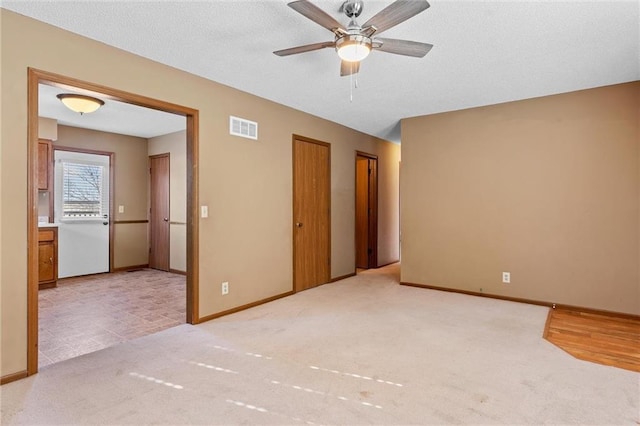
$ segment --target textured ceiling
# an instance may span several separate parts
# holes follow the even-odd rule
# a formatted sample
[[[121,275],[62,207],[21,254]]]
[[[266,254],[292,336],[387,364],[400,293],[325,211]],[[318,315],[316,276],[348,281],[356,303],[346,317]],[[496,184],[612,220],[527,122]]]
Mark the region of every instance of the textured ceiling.
[[[383,33],[385,37],[414,40],[434,44],[434,49],[420,60],[375,51],[364,61],[350,102],[350,77],[339,77],[339,61],[334,50],[328,49],[283,58],[273,55],[272,51],[299,45],[332,40],[331,33],[286,6],[286,1],[2,1],[2,7],[198,75],[389,140],[399,141],[399,119],[541,96],[631,81],[640,80],[640,2],[635,1],[430,1],[432,8]],[[346,25],[346,17],[339,12],[341,0],[319,1],[315,4]],[[364,22],[392,1],[365,0],[365,9],[359,21]]]

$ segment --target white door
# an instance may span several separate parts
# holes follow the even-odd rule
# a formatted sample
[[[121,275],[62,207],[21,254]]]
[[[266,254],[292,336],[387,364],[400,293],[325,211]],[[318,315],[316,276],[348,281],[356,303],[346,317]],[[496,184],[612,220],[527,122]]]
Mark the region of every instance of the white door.
[[[109,272],[109,180],[110,156],[55,150],[55,185],[54,220],[58,225],[58,274],[59,278]]]

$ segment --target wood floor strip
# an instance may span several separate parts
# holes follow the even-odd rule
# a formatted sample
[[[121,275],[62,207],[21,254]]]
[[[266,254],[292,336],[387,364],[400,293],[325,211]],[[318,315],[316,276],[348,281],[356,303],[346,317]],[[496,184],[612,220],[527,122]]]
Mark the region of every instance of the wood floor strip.
[[[579,359],[634,371],[640,373],[640,319],[616,316],[603,313],[582,312],[575,310],[558,308],[550,310],[543,336],[547,340]]]

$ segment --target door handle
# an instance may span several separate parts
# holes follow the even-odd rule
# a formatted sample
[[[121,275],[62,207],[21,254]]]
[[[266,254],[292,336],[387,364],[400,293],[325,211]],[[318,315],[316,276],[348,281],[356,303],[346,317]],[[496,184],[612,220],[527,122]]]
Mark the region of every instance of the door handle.
[[[303,225],[304,224],[300,222],[296,222],[296,227],[301,228]]]
[[[168,218],[166,218],[162,219],[166,222],[168,221]]]
[[[109,223],[110,222],[107,221],[103,222],[103,225],[108,225]]]

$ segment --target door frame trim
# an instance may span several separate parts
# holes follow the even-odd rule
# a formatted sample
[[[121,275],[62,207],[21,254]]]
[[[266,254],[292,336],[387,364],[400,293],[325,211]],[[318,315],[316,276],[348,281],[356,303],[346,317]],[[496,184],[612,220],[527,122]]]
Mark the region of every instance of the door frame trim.
[[[296,230],[294,225],[295,219],[295,193],[296,189],[295,170],[296,148],[295,150],[296,140],[319,145],[324,146],[328,148],[328,164],[327,164],[329,184],[328,199],[328,230],[327,234],[328,242],[328,250],[329,274],[327,282],[331,282],[331,268],[332,264],[331,251],[331,236],[332,232],[331,217],[331,200],[332,196],[331,187],[331,144],[329,143],[302,136],[293,133],[292,138],[292,196],[291,200],[292,204],[292,220],[291,224],[292,228],[292,292],[297,294],[295,278],[296,252],[295,234]]]
[[[109,158],[109,272],[114,272],[114,267],[113,263],[114,257],[114,234],[115,230],[113,225],[115,188],[115,152],[93,150],[89,149],[61,146],[52,145],[52,154],[54,161],[54,168],[55,166],[55,151],[61,151],[83,153],[88,154],[108,156]],[[50,207],[52,200],[55,200],[55,182],[53,187],[50,192]]]
[[[354,202],[357,203],[357,161],[359,156],[371,160],[375,160],[375,174],[374,179],[375,183],[373,189],[375,193],[375,204],[372,206],[369,199],[369,209],[373,208],[375,210],[373,223],[371,223],[371,216],[368,214],[368,236],[369,242],[372,248],[372,254],[368,258],[368,265],[369,269],[379,267],[378,262],[378,179],[377,169],[379,156],[356,150],[355,153],[354,163],[355,173],[355,181]],[[354,227],[354,239],[356,251],[356,270],[357,268],[357,223]],[[369,264],[372,260],[373,265]],[[368,191],[372,191],[370,187]]]
[[[27,178],[27,316],[27,375],[32,375],[38,372],[38,246],[38,184],[37,180],[38,166],[37,161],[38,139],[38,85],[41,83],[69,89],[82,89],[99,93],[103,98],[181,115],[186,118],[187,182],[187,267],[186,290],[186,322],[192,324],[199,323],[199,249],[198,182],[199,110],[167,102],[58,74],[29,67],[27,71],[27,125],[28,129],[27,142],[27,159],[28,163]]]

